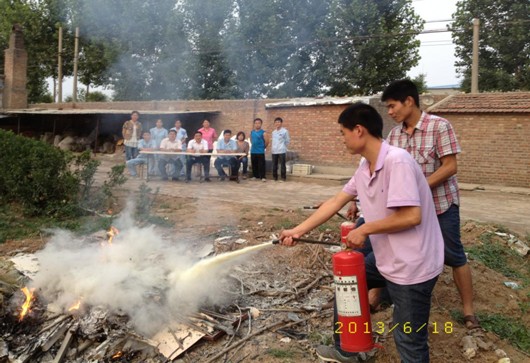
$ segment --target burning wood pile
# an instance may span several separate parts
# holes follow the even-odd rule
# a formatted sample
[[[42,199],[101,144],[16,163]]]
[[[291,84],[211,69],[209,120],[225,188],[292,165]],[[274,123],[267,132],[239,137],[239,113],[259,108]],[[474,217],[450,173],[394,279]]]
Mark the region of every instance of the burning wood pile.
[[[123,309],[113,309],[106,305],[92,305],[90,299],[79,296],[66,307],[63,303],[64,297],[57,295],[55,301],[50,301],[50,293],[45,291],[48,286],[30,287],[26,286],[16,291],[17,280],[21,280],[22,276],[9,279],[0,279],[6,297],[10,299],[10,304],[2,304],[0,332],[0,362],[143,362],[164,362],[173,360],[201,339],[213,341],[226,334],[233,336],[236,332],[234,328],[249,318],[249,314],[239,309],[234,312],[225,312],[221,313],[211,310],[182,309],[182,313],[172,311],[167,317],[164,324],[157,324],[147,329],[139,329],[139,322],[131,320],[129,313]],[[41,267],[35,264],[34,257],[27,255],[13,259],[18,269],[35,279],[29,285],[39,285],[39,271],[50,268],[46,263],[46,252],[39,254]],[[152,308],[156,307],[168,314],[167,299],[172,298],[158,286],[142,292],[141,301]],[[99,239],[100,249],[112,248],[119,232],[117,228],[111,227],[104,240],[101,235],[91,236],[92,243]],[[187,279],[186,284],[194,284],[193,276],[203,278],[206,272],[195,266],[183,272]],[[99,255],[101,268],[113,258],[112,254]],[[181,277],[173,271],[172,283]],[[180,292],[186,293],[186,286],[180,286]],[[56,287],[51,287],[54,294],[60,290]],[[59,279],[56,283],[65,285],[65,281]],[[9,274],[17,276],[12,269]],[[121,289],[116,285],[116,294]],[[120,269],[113,266],[115,272]],[[71,269],[65,273],[74,273]],[[176,293],[169,291],[170,296]]]

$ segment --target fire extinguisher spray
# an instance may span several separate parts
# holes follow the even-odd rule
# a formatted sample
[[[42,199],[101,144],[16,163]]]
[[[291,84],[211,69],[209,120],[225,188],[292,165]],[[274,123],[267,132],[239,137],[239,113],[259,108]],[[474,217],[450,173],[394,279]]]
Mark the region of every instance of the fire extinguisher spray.
[[[341,349],[348,352],[367,352],[374,348],[372,333],[364,259],[364,254],[350,250],[344,250],[332,256],[336,303],[338,319],[334,328],[340,335]]]

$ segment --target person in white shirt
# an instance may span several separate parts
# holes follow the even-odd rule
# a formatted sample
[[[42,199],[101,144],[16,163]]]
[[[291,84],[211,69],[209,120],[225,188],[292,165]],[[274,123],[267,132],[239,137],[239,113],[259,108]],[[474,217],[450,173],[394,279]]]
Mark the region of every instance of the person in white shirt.
[[[273,173],[273,179],[278,182],[278,162],[280,162],[281,176],[280,182],[286,181],[286,157],[287,147],[290,143],[290,136],[288,130],[282,127],[283,123],[283,118],[277,117],[274,121],[275,130],[272,133],[272,151]]]
[[[180,179],[178,177],[184,165],[185,158],[183,154],[177,155],[163,154],[159,161],[159,170],[162,176],[162,180],[168,180],[168,176],[166,170],[166,165],[171,164],[174,166],[172,176],[172,181],[177,181]],[[163,139],[160,145],[160,151],[182,152],[182,143],[176,139],[177,132],[171,129],[168,134],[168,138]]]
[[[188,155],[186,166],[186,182],[188,183],[191,179],[191,173],[192,165],[196,163],[202,164],[204,168],[205,180],[206,182],[210,182],[209,173],[209,159],[206,154],[208,153],[208,144],[206,140],[202,139],[202,132],[196,131],[194,135],[194,139],[189,141],[187,147],[187,151],[198,155]]]

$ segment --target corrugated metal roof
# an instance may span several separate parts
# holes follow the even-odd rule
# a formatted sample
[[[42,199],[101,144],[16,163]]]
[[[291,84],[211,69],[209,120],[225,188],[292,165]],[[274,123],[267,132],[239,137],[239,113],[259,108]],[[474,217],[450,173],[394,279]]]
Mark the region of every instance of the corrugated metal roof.
[[[523,113],[530,113],[530,92],[511,92],[499,93],[460,94],[454,95],[448,97],[427,109],[428,112],[435,113]]]
[[[3,114],[10,115],[26,114],[45,115],[76,115],[99,114],[130,114],[132,110],[98,109],[47,109],[41,108],[37,109],[22,109],[4,110]],[[202,113],[217,114],[221,112],[216,110],[184,111],[174,110],[170,111],[164,110],[141,110],[137,110],[142,114],[160,115],[167,114],[193,114]]]
[[[356,102],[363,102],[369,104],[370,96],[364,97],[340,97],[342,98],[334,97],[310,98],[296,98],[274,103],[269,103],[265,104],[265,108],[277,108],[298,107],[311,106],[334,105],[341,105],[352,104]]]

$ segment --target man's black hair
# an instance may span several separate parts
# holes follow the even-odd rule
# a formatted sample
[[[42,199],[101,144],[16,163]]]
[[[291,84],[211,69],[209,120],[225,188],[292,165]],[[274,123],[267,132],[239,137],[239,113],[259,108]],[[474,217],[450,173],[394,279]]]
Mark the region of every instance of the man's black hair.
[[[413,98],[415,105],[419,107],[419,95],[417,87],[410,79],[404,79],[395,81],[388,85],[383,92],[381,99],[384,102],[391,99],[404,103],[408,96]]]
[[[229,129],[227,129],[223,131],[223,135],[226,134],[232,134],[231,130]]]
[[[199,134],[202,136],[203,135],[202,132],[197,130],[194,135]]]
[[[276,117],[274,120],[274,122],[279,121],[282,123],[283,123],[283,119],[280,117]]]
[[[339,116],[338,123],[349,130],[353,130],[357,124],[366,128],[371,136],[382,138],[383,124],[382,116],[371,106],[361,102],[357,102],[346,108]]]
[[[170,129],[168,133],[168,134],[172,132],[176,134],[177,134],[177,131],[173,129]]]

